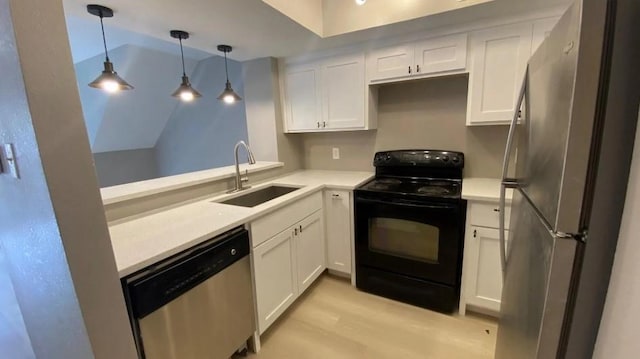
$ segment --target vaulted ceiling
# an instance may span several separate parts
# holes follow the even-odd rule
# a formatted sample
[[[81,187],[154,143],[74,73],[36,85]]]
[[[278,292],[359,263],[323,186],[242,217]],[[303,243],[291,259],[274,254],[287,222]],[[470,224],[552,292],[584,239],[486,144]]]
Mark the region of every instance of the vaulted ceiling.
[[[305,52],[353,44],[375,38],[387,37],[455,24],[461,24],[479,19],[525,12],[557,5],[567,4],[570,0],[497,0],[481,3],[483,0],[461,0],[473,4],[479,4],[415,19],[410,18],[406,11],[387,11],[395,16],[376,20],[372,28],[360,29],[368,26],[361,24],[350,30],[347,23],[338,30],[326,32],[325,36],[333,35],[337,32],[355,31],[338,36],[322,37],[261,0],[103,0],[100,4],[114,8],[115,17],[104,21],[107,25],[123,29],[164,41],[171,41],[167,32],[172,29],[181,29],[193,33],[186,45],[211,54],[217,54],[216,45],[223,43],[235,46],[230,57],[240,61],[268,56],[281,57],[301,54]],[[87,33],[85,42],[100,45],[99,33],[91,35],[87,32],[99,30],[97,19],[86,13],[86,0],[64,0],[65,10],[68,17],[93,21],[93,26],[83,26],[80,30]],[[453,2],[451,8],[464,6],[457,0],[369,0],[360,10],[367,11],[366,7],[382,9],[405,7],[417,2]],[[339,0],[352,15],[357,10],[352,0]],[[323,10],[334,12],[335,5],[333,0],[322,0]],[[392,24],[381,26],[391,21],[401,21]],[[322,12],[318,15],[325,24]],[[267,0],[273,3],[283,0]],[[295,0],[303,2],[319,0]],[[76,32],[75,28],[70,28],[70,32]],[[98,52],[100,47],[93,46]]]

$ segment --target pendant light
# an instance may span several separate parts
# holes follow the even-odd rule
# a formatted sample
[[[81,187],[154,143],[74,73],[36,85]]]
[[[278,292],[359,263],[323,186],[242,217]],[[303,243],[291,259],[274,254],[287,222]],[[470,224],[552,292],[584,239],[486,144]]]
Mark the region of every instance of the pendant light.
[[[225,61],[226,83],[225,88],[218,98],[218,100],[222,100],[226,103],[231,104],[243,100],[232,88],[231,84],[229,80],[227,62],[227,53],[232,52],[232,47],[228,45],[218,45],[217,48],[220,51],[224,52]]]
[[[178,89],[171,96],[179,98],[184,102],[188,102],[192,101],[196,98],[202,97],[202,95],[192,87],[186,74],[184,59],[184,55],[182,41],[189,38],[189,33],[181,30],[170,30],[170,36],[174,38],[179,39],[180,45],[182,64],[183,73],[182,77],[182,81]]]
[[[134,88],[118,75],[109,59],[103,22],[103,18],[113,17],[113,9],[99,5],[87,5],[87,11],[91,14],[99,17],[101,26],[105,55],[104,69],[101,74],[94,81],[89,84],[90,87],[101,89],[109,93],[114,93],[123,90],[130,90]]]

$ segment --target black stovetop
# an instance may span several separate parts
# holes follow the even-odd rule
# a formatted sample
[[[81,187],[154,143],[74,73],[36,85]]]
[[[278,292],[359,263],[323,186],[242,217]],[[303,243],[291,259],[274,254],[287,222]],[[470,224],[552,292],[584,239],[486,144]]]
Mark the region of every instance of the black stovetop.
[[[394,194],[406,196],[414,196],[420,198],[432,198],[457,199],[461,199],[461,180],[457,179],[439,179],[417,178],[377,177],[376,178],[359,187],[358,190],[373,193],[390,194]]]
[[[398,150],[375,153],[374,164],[376,168],[376,178],[358,188],[358,192],[388,197],[396,196],[409,197],[419,200],[434,199],[457,200],[461,199],[462,170],[464,166],[464,154],[459,152],[435,150]]]

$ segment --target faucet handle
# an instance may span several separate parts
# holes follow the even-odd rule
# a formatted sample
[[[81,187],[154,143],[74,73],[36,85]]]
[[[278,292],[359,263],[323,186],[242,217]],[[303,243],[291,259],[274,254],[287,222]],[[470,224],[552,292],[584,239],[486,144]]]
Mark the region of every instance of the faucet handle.
[[[245,169],[245,174],[240,179],[242,183],[247,182],[249,181],[248,174],[248,169]]]

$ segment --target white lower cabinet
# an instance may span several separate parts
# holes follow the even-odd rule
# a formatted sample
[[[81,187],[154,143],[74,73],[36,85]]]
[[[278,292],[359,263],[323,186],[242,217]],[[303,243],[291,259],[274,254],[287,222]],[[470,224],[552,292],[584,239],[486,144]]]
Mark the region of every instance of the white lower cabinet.
[[[296,250],[297,278],[297,286],[300,294],[304,292],[322,273],[326,268],[324,228],[322,211],[318,211],[300,223],[298,228],[294,229],[294,246]]]
[[[265,332],[277,319],[326,269],[326,258],[322,196],[319,192],[255,221],[251,225],[253,249],[253,263],[259,335]],[[267,240],[263,239],[264,235],[270,236]],[[281,228],[275,229],[279,223]]]
[[[254,276],[256,288],[257,300],[258,326],[260,334],[265,331],[294,301],[297,296],[297,279],[294,272],[294,236],[292,231],[286,230],[253,250]]]
[[[472,231],[470,240],[467,243],[472,254],[468,261],[469,267],[468,275],[465,279],[465,297],[466,305],[471,305],[498,313],[500,309],[500,305],[502,288],[502,277],[500,260],[499,229],[476,227],[469,227]]]
[[[502,290],[502,277],[499,236],[497,209],[497,204],[479,203],[470,202],[468,209],[467,223],[465,239],[462,286],[459,311],[464,316],[468,306],[477,311],[492,315],[499,315]],[[506,219],[509,218],[510,207],[507,207]],[[493,217],[494,221],[487,221]]]
[[[353,221],[351,205],[351,191],[326,190],[325,195],[326,240],[327,242],[327,267],[332,270],[345,274],[350,275],[352,271],[352,235],[353,231],[352,226]]]

